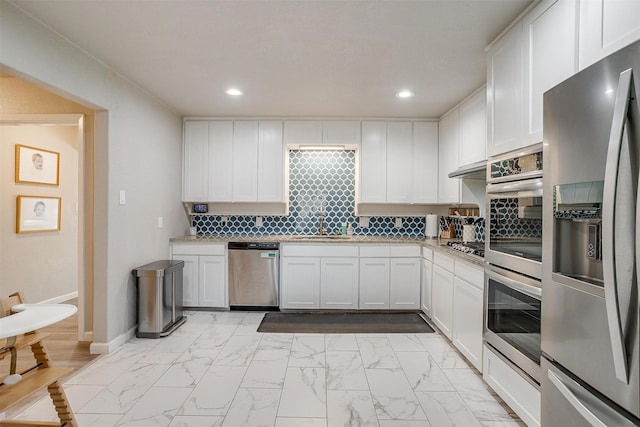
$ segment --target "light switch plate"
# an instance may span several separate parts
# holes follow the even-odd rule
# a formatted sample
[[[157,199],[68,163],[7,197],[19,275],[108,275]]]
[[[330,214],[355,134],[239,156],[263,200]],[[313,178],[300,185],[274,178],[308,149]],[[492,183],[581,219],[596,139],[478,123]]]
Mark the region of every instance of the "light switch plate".
[[[125,190],[120,190],[119,193],[119,204],[121,205],[125,205]]]
[[[369,226],[369,217],[360,217],[359,220],[359,227],[365,228]]]
[[[402,228],[402,219],[401,217],[397,217],[395,220],[395,227],[398,228]]]
[[[163,228],[163,217],[161,216],[159,216],[157,220],[157,224],[159,229]]]
[[[262,227],[263,225],[263,218],[261,216],[257,216],[256,218],[255,225],[257,227]]]

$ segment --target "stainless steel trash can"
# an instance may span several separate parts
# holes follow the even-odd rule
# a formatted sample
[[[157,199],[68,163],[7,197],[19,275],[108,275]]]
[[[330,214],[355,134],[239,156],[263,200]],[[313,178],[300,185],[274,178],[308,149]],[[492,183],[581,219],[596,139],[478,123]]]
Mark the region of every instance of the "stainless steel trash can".
[[[183,275],[184,261],[161,260],[137,268],[132,271],[137,276],[138,322],[136,336],[143,338],[157,338],[167,336],[185,322],[186,318],[183,314]]]

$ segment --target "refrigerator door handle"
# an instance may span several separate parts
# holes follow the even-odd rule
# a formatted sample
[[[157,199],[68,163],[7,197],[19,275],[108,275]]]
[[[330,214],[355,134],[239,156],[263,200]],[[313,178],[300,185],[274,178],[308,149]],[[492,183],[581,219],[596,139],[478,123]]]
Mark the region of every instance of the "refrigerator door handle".
[[[592,412],[585,405],[564,383],[555,373],[548,369],[548,378],[555,387],[581,416],[591,425],[595,427],[607,427],[607,424],[601,420]]]
[[[628,383],[628,367],[621,322],[620,304],[618,298],[618,287],[615,269],[615,255],[616,251],[615,236],[615,206],[618,181],[618,169],[620,161],[622,142],[628,109],[630,92],[633,86],[633,78],[632,69],[628,69],[620,74],[608,147],[605,172],[602,218],[602,245],[605,300],[606,311],[616,378],[624,383]]]

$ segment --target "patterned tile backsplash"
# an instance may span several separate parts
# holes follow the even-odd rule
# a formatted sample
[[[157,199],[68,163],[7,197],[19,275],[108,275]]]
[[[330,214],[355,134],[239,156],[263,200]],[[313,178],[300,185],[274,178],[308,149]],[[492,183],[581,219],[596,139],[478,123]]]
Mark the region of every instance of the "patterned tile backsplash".
[[[355,215],[355,151],[290,151],[289,166],[289,216],[263,216],[262,227],[255,227],[256,216],[227,216],[227,223],[222,225],[222,217],[214,215],[193,215],[193,223],[199,235],[227,235],[250,236],[277,235],[308,235],[317,233],[320,215],[324,218],[325,227],[330,235],[339,231],[342,223],[350,224],[354,230],[354,235],[365,236],[381,236],[424,237],[426,217],[402,217],[402,227],[395,228],[395,217],[370,217],[368,227],[359,227],[359,220]]]

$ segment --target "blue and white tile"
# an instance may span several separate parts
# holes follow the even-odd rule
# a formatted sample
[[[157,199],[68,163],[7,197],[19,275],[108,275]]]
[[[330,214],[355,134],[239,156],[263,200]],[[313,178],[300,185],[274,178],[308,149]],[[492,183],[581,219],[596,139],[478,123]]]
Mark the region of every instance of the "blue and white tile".
[[[359,351],[359,349],[355,334],[331,334],[329,335],[325,335],[325,343],[327,351]]]
[[[461,397],[455,392],[416,392],[416,395],[425,411],[432,426],[471,427],[480,427],[480,424],[473,414],[467,407]]]
[[[385,336],[373,337],[366,337],[358,336],[357,340],[365,369],[384,368],[399,368],[400,366],[393,350],[388,340]]]
[[[257,350],[249,366],[242,382],[241,387],[254,388],[276,388],[280,389],[283,387],[289,358],[289,350]]]
[[[169,425],[169,427],[221,427],[224,419],[222,416],[218,417],[212,416],[185,416],[179,415],[175,416]]]
[[[59,421],[58,417],[48,393],[46,395],[17,415],[15,419],[24,420],[36,420]],[[64,387],[65,394],[72,409],[76,412],[104,389],[104,386],[80,385],[71,385]]]
[[[277,416],[280,417],[297,417],[326,418],[326,386],[325,377],[326,373],[324,368],[312,368],[288,367]]]
[[[119,414],[77,414],[76,412],[75,417],[77,422],[79,426],[104,427],[113,427],[118,425],[118,421],[123,417]]]
[[[195,388],[191,388],[192,392],[180,410],[178,415],[205,415],[224,416],[228,410],[243,378],[247,368],[238,366],[217,366],[213,365],[206,373]]]
[[[467,369],[471,367],[466,361],[453,347],[446,339],[441,337],[425,338],[420,337],[420,339],[425,348],[434,359],[440,368],[456,369],[458,368]]]
[[[275,427],[327,427],[327,422],[326,418],[306,418],[284,417],[277,417],[276,420]]]
[[[275,422],[281,391],[280,389],[262,389],[240,388],[234,399],[224,420],[223,427],[230,427],[245,426],[249,427],[272,426]]]
[[[237,366],[248,366],[252,359],[261,339],[261,335],[257,334],[252,335],[246,335],[232,336],[222,349],[214,361],[214,365]]]
[[[414,391],[455,391],[455,389],[441,369],[437,365],[429,353],[424,351],[420,352],[402,352],[396,354],[402,368]]]
[[[295,335],[293,340],[289,362],[290,367],[325,367],[325,347],[324,336],[321,334],[307,334],[305,335]]]
[[[189,388],[178,388],[152,387],[122,418],[117,425],[122,426],[168,426],[173,419],[176,413],[193,389]]]
[[[258,346],[258,350],[285,350],[288,352],[291,350],[294,334],[266,333],[262,335],[262,338]]]
[[[359,352],[349,351],[328,351],[326,354],[326,381],[328,390],[368,390],[369,388],[363,364]]]
[[[493,395],[491,390],[488,386],[474,370],[470,369],[466,370],[452,369],[444,371],[446,375],[466,404],[478,420],[483,421],[512,421],[513,419],[506,407]]]
[[[327,390],[327,420],[329,426],[378,426],[378,421],[371,396],[370,391]]]
[[[424,420],[427,419],[402,369],[367,369],[366,373],[374,403],[378,419]]]
[[[80,408],[79,413],[100,413],[123,414],[132,408],[149,390],[154,384],[168,369],[170,365],[136,364],[129,370],[104,389],[86,404]]]

